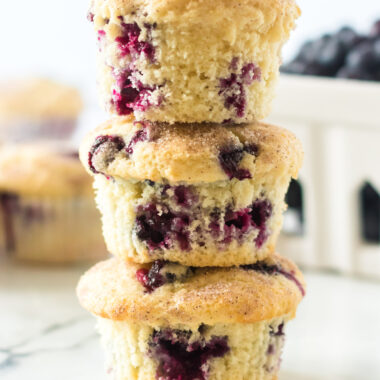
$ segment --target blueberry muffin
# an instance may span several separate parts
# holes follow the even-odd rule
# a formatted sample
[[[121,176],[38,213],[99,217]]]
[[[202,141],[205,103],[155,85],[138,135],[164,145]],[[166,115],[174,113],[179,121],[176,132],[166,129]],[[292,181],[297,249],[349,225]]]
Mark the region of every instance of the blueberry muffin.
[[[67,263],[100,259],[107,256],[101,230],[100,216],[94,202],[91,181],[79,161],[77,150],[66,144],[49,142],[49,143],[35,143],[0,146],[0,248],[12,258],[43,263]]]
[[[0,84],[0,139],[4,141],[27,141],[32,139],[51,138],[69,138],[76,127],[78,115],[82,109],[82,100],[77,90],[68,86],[45,79],[35,79],[18,80]]]
[[[276,379],[284,340],[286,323],[295,316],[297,307],[305,293],[305,285],[302,275],[294,264],[275,254],[265,260],[251,265],[227,268],[196,268],[160,261],[144,265],[124,262],[115,258],[98,264],[83,276],[78,286],[77,292],[82,306],[98,318],[98,325],[107,355],[107,369],[113,380],[150,380],[154,379],[177,380],[212,380],[216,379],[257,380]]]
[[[137,119],[172,123],[179,122],[222,122],[227,120],[240,123],[260,120],[268,115],[281,59],[281,50],[295,24],[300,12],[294,0],[221,0],[216,5],[214,0],[168,0],[164,1],[122,0],[93,0],[88,17],[93,21],[99,44],[99,58],[98,81],[101,98],[107,109],[114,114],[123,115],[134,113]]]
[[[284,197],[291,177],[296,177],[302,160],[302,149],[298,140],[289,131],[273,126],[259,123],[234,126],[213,124],[208,125],[154,124],[147,122],[134,122],[132,117],[113,119],[102,125],[87,136],[80,149],[82,162],[90,173],[95,177],[96,200],[103,217],[103,231],[109,251],[119,257],[141,263],[162,259],[191,266],[226,266],[246,264],[262,259],[273,250],[282,222],[282,214],[285,208]]]

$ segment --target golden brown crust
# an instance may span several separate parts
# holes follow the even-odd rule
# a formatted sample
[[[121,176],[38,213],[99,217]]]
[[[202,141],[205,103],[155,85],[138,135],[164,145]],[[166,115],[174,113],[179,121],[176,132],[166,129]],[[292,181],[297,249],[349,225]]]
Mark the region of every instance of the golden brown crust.
[[[21,120],[26,119],[39,120],[43,118],[76,118],[82,109],[83,105],[79,92],[74,88],[45,79],[25,79],[1,84],[0,89],[0,121],[5,121],[13,119]]]
[[[303,160],[302,146],[298,139],[290,132],[284,129],[267,124],[261,123],[233,125],[203,124],[177,124],[173,125],[144,123],[135,122],[132,117],[111,119],[87,135],[80,149],[80,156],[83,163],[90,174],[94,174],[89,167],[89,153],[96,142],[97,137],[106,135],[122,137],[127,146],[139,130],[145,129],[148,136],[149,141],[141,141],[134,145],[132,155],[125,154],[125,148],[115,155],[99,170],[108,176],[117,177],[125,179],[148,180],[156,182],[169,181],[167,182],[208,183],[229,179],[226,173],[222,168],[219,158],[221,152],[229,149],[242,148],[248,145],[255,145],[258,149],[258,155],[244,153],[239,168],[249,170],[254,180],[255,176],[272,175],[285,175],[296,177]]]
[[[81,279],[77,289],[79,299],[83,307],[97,316],[114,320],[123,320],[153,323],[176,324],[204,323],[208,324],[225,323],[252,323],[273,318],[284,315],[294,316],[298,305],[302,298],[302,293],[296,283],[283,275],[270,275],[237,267],[231,268],[197,268],[194,274],[182,282],[176,282],[172,284],[166,284],[150,293],[146,293],[143,286],[136,280],[136,271],[145,266],[112,259],[98,264],[87,272]],[[279,265],[286,271],[294,274],[300,283],[305,286],[302,275],[296,266],[288,260],[278,255],[274,255],[265,262]]]
[[[126,15],[135,12],[144,11],[145,17],[164,22],[175,22],[180,19],[186,19],[193,22],[204,22],[211,23],[220,22],[226,19],[234,18],[239,16],[249,18],[255,13],[257,8],[261,8],[265,12],[274,12],[281,15],[288,14],[292,21],[299,16],[301,11],[294,0],[218,0],[217,10],[215,6],[215,0],[152,0],[93,0],[90,10],[97,17],[116,19],[120,16]],[[273,17],[268,17],[269,21]]]
[[[77,156],[77,149],[66,143],[49,141],[50,142],[38,142],[26,144],[11,144],[0,146],[0,192],[12,192],[24,195],[51,196],[64,197],[69,196],[82,195],[91,196],[93,192],[90,178],[83,168]]]

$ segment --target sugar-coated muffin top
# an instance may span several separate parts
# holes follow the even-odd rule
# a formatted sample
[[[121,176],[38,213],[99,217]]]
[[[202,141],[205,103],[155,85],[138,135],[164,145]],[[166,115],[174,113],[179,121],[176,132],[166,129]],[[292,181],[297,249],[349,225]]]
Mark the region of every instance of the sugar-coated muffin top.
[[[0,192],[10,192],[24,195],[62,197],[80,195],[93,196],[91,179],[83,168],[78,157],[77,149],[67,143],[56,141],[50,141],[48,142],[39,142],[24,144],[8,144],[0,145]]]
[[[275,254],[262,262],[246,266],[227,268],[219,268],[213,267],[203,268],[187,267],[162,261],[158,261],[150,265],[143,265],[112,259],[100,263],[88,271],[81,279],[77,289],[77,293],[82,306],[95,315],[114,320],[124,320],[150,323],[183,324],[252,323],[285,315],[294,316],[298,305],[305,293],[305,284],[301,273],[293,263]]]
[[[80,149],[81,160],[90,174],[129,179],[174,183],[178,182],[197,183],[209,183],[231,179],[242,180],[270,174],[296,176],[303,160],[303,153],[301,143],[291,132],[281,128],[261,123],[233,125],[223,124],[177,124],[173,125],[144,122],[135,122],[132,117],[112,119],[88,134]]]
[[[35,121],[45,118],[76,118],[82,109],[82,101],[79,92],[74,88],[46,79],[36,79],[15,80],[0,84],[0,122],[15,119],[20,120],[31,119]]]
[[[95,22],[95,26],[100,26],[104,25],[104,20],[116,21],[119,16],[124,16],[130,14],[141,14],[146,20],[175,23],[180,24],[186,22],[199,23],[203,22],[208,23],[220,23],[226,20],[237,20],[241,21],[241,17],[248,19],[254,15],[254,19],[261,28],[262,32],[265,32],[271,28],[277,19],[277,15],[285,16],[283,14],[289,15],[289,25],[288,29],[292,29],[294,25],[294,20],[301,14],[295,0],[218,0],[217,4],[212,0],[98,0],[92,0],[89,13],[89,18]],[[262,20],[257,20],[256,17],[258,8],[262,10]]]

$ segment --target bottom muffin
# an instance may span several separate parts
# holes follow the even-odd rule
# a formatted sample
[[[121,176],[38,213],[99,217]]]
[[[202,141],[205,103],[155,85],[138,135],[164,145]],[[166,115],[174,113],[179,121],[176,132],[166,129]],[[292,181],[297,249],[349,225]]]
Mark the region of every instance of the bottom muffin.
[[[107,355],[107,372],[113,380],[220,380],[224,379],[245,380],[272,380],[277,378],[287,322],[294,317],[298,305],[305,293],[302,275],[293,263],[276,254],[264,261],[245,266],[229,268],[194,268],[160,261],[147,265],[128,263],[113,259],[98,264],[83,276],[78,286],[78,294],[81,304],[98,318],[98,327]]]

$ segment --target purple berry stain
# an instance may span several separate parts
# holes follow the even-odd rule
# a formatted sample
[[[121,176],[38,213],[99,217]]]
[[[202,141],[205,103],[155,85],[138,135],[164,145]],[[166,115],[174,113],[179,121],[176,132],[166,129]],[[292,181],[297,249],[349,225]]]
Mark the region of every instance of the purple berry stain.
[[[155,63],[155,49],[151,42],[151,32],[156,25],[144,24],[147,34],[147,41],[142,41],[140,37],[142,31],[140,27],[137,23],[126,24],[122,22],[122,35],[114,39],[117,43],[121,57],[129,56],[131,61],[127,69],[121,71],[113,69],[113,74],[116,81],[117,88],[113,90],[111,103],[115,108],[118,115],[127,115],[137,111],[145,111],[153,105],[160,106],[161,100],[158,100],[153,103],[151,98],[153,92],[159,87],[155,85],[151,86],[142,83],[138,78],[141,73],[135,68],[135,63],[143,54],[150,63]]]
[[[271,203],[267,200],[257,200],[252,204],[251,209],[249,213],[253,226],[259,230],[258,236],[255,238],[256,245],[259,249],[264,243],[268,237],[267,222],[272,214],[272,207]]]
[[[150,293],[163,285],[172,283],[177,282],[184,282],[190,276],[195,273],[195,267],[181,267],[186,269],[181,273],[173,273],[168,266],[169,262],[162,260],[156,260],[151,265],[150,269],[142,268],[136,271],[136,278],[144,287],[146,293]],[[177,264],[171,264],[172,266]]]
[[[150,34],[151,28],[148,24],[144,25],[147,31],[148,35],[148,41],[140,41],[141,29],[137,23],[130,24],[122,23],[122,35],[116,38],[115,40],[118,44],[119,50],[122,57],[129,55],[136,59],[143,53],[149,61],[154,62],[155,56],[155,50],[150,40],[151,40]]]
[[[281,361],[281,351],[285,341],[284,322],[283,322],[277,326],[270,326],[269,335],[269,341],[267,351],[267,361],[264,367],[267,372],[272,373],[279,370],[280,365]]]
[[[133,79],[137,72],[133,70],[127,70],[114,75],[118,88],[113,90],[111,102],[119,115],[128,115],[132,113],[136,110],[141,111],[145,111],[153,104],[151,100],[152,93],[157,89],[157,86],[149,86],[143,85],[141,81]],[[160,101],[154,105],[160,105]]]
[[[250,207],[236,211],[227,210],[224,217],[224,224],[222,227],[219,220],[220,211],[215,213],[215,221],[211,223],[209,227],[212,235],[216,238],[220,237],[221,233],[223,233],[223,242],[227,244],[231,242],[234,239],[241,241],[247,233],[254,229],[259,231],[255,239],[256,248],[260,248],[263,245],[268,237],[267,222],[272,214],[272,206],[270,202],[264,199],[265,200],[256,200]]]
[[[157,194],[157,198],[146,204],[137,207],[134,231],[138,239],[146,244],[147,248],[151,251],[177,248],[186,251],[190,250],[193,244],[204,246],[204,239],[210,235],[221,248],[235,240],[240,244],[245,242],[246,236],[254,231],[258,231],[254,239],[257,248],[261,248],[269,236],[268,221],[272,214],[272,204],[266,199],[257,199],[248,207],[236,210],[229,209],[223,210],[217,208],[207,215],[211,220],[210,224],[203,227],[199,226],[189,234],[192,223],[205,217],[200,207],[198,197],[191,187],[182,185],[173,187],[165,184]],[[169,207],[166,202],[171,199],[176,205]],[[155,183],[148,183],[149,187]],[[131,148],[127,153],[132,153]]]
[[[174,198],[179,206],[186,208],[189,208],[196,202],[197,198],[188,187],[181,185],[182,186],[178,186],[174,187]]]
[[[167,330],[156,331],[155,330],[149,343],[149,354],[158,361],[158,366],[156,376],[156,380],[205,380],[208,378],[209,366],[209,361],[215,358],[221,358],[229,352],[228,339],[226,336],[222,337],[214,336],[208,341],[203,338],[190,343],[191,331],[165,329]]]
[[[254,144],[249,144],[242,147],[227,147],[221,150],[219,154],[219,162],[224,172],[225,172],[229,179],[235,178],[239,180],[249,179],[252,178],[251,174],[248,169],[244,169],[238,168],[241,162],[245,153],[247,153],[256,156],[258,155],[258,147]]]
[[[166,205],[162,204],[149,203],[149,204],[143,206],[139,206],[137,210],[137,215],[135,227],[137,236],[141,241],[145,242],[150,250],[163,249],[171,249],[176,243],[182,251],[186,251],[190,249],[190,241],[188,227],[190,223],[190,219],[188,215],[183,213],[176,213],[171,211]]]
[[[94,22],[94,18],[95,16],[91,11],[87,13],[87,20],[90,22]]]
[[[241,267],[246,270],[253,270],[259,272],[263,274],[272,275],[282,275],[285,277],[289,280],[295,283],[299,289],[303,297],[304,295],[305,297],[305,290],[302,285],[300,281],[296,278],[295,274],[292,270],[291,272],[287,271],[280,266],[276,265],[271,265],[264,262],[257,262],[254,264],[247,265],[241,266]],[[282,333],[282,327],[279,331]]]
[[[154,262],[149,270],[145,268],[139,269],[136,273],[136,277],[139,282],[143,285],[147,293],[151,293],[156,289],[162,286],[169,281],[160,273],[166,263],[162,260],[158,260]]]
[[[101,135],[96,138],[95,142],[91,148],[88,154],[88,165],[91,171],[95,174],[102,173],[96,169],[96,165],[94,161],[99,154],[103,153],[105,162],[101,164],[109,164],[114,158],[115,154],[122,150],[126,146],[122,138],[118,136],[112,135]]]
[[[133,154],[135,145],[139,142],[147,141],[148,139],[148,134],[145,128],[138,130],[134,135],[130,141],[127,147],[126,146],[126,151],[128,155],[132,155]]]
[[[210,224],[204,228],[200,227],[190,235],[190,227],[194,221],[202,218],[199,208],[197,195],[188,187],[182,185],[177,187],[164,186],[161,194],[163,198],[137,207],[136,212],[136,218],[134,230],[137,237],[140,241],[144,242],[150,251],[179,248],[183,251],[189,251],[194,243],[202,246],[202,242],[208,234],[223,247],[235,240],[240,243],[244,242],[245,237],[253,231],[258,231],[255,240],[256,247],[260,249],[269,236],[268,221],[272,214],[272,205],[267,199],[258,199],[246,208],[235,211],[228,209],[223,212],[219,209],[215,209],[209,216],[212,220]],[[173,199],[177,206],[173,209],[167,205],[165,199],[170,197]]]
[[[232,71],[229,77],[220,79],[219,84],[220,89],[218,94],[224,98],[224,106],[228,109],[234,109],[237,117],[244,117],[246,105],[246,87],[250,85],[255,81],[261,81],[261,69],[253,63],[245,64],[241,69],[240,73],[237,72],[239,59],[236,56],[231,62],[229,68]]]
[[[98,41],[100,42],[106,35],[105,31],[103,30],[98,30]]]

